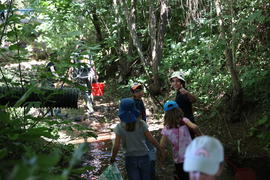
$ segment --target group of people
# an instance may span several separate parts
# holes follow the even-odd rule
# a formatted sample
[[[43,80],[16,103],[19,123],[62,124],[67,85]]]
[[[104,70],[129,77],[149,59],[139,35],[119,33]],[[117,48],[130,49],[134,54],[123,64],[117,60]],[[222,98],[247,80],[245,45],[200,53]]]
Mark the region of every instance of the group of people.
[[[192,103],[196,101],[196,97],[187,90],[185,78],[183,72],[177,71],[170,76],[170,82],[172,87],[176,92],[176,97],[175,101],[167,101],[164,105],[165,116],[164,117],[164,127],[161,132],[162,136],[159,143],[152,135],[148,128],[146,120],[146,110],[142,98],[144,93],[142,84],[136,84],[131,87],[133,98],[123,98],[120,103],[118,115],[121,121],[114,129],[115,137],[110,162],[114,163],[121,144],[125,154],[125,166],[129,180],[151,180],[156,179],[155,174],[155,163],[157,158],[156,154],[159,154],[160,161],[164,160],[168,154],[166,148],[169,141],[172,146],[173,157],[175,168],[174,179],[207,180],[212,180],[221,173],[224,157],[224,152],[223,147],[220,141],[213,137],[203,135],[198,127],[195,123],[192,107]]]

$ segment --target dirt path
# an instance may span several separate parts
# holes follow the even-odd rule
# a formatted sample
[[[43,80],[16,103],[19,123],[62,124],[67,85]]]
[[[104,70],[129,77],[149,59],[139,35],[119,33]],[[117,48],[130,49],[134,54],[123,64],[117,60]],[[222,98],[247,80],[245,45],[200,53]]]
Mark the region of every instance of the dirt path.
[[[80,106],[81,110],[78,111],[82,114],[70,114],[70,118],[79,119],[80,119],[78,123],[95,130],[97,135],[97,139],[92,137],[86,139],[80,138],[69,141],[67,143],[75,144],[82,143],[86,141],[91,143],[104,141],[114,139],[115,136],[113,132],[113,128],[118,124],[120,120],[117,116],[118,108],[118,104],[111,102],[106,102],[106,100],[102,98],[97,98],[96,96],[95,107],[95,111],[94,113],[90,115],[86,115],[84,111],[83,110],[83,104],[81,101]],[[149,131],[159,130],[163,127],[162,122],[162,120],[155,119],[151,113],[147,111],[148,119],[147,117],[147,122],[149,126]]]

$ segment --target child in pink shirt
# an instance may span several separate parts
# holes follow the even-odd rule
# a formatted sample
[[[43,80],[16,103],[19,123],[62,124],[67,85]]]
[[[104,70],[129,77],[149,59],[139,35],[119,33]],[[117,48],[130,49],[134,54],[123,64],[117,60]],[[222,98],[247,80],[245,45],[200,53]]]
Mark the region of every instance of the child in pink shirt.
[[[165,113],[164,120],[164,127],[161,133],[162,135],[160,145],[165,148],[168,141],[172,144],[173,157],[175,165],[176,170],[175,173],[175,179],[180,179],[189,180],[188,173],[187,173],[183,171],[184,154],[187,147],[191,142],[192,141],[191,136],[189,131],[189,127],[196,135],[201,135],[201,133],[197,125],[193,123],[188,119],[184,117],[183,116],[183,112],[175,101],[169,101],[165,103],[164,108]]]

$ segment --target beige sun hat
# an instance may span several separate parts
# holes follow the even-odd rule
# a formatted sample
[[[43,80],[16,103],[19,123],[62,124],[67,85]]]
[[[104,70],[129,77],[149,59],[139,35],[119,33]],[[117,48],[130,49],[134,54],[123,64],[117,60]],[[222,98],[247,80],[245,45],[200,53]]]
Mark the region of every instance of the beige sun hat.
[[[179,71],[176,71],[172,73],[170,77],[170,79],[175,78],[175,77],[185,82],[187,82],[185,80],[185,76],[183,72]]]

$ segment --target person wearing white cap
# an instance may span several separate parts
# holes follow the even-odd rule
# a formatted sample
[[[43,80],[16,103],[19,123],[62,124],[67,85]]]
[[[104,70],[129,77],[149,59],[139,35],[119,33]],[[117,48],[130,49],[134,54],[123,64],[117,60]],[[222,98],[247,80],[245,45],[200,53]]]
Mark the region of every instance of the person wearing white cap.
[[[178,106],[182,109],[184,113],[184,117],[186,117],[192,121],[193,122],[194,122],[194,118],[192,106],[192,103],[196,102],[197,98],[187,90],[185,89],[186,87],[186,82],[184,73],[180,71],[176,71],[172,73],[170,77],[170,82],[173,89],[176,90],[177,93],[175,101],[177,102]]]
[[[189,176],[190,180],[214,180],[216,176],[220,175],[223,168],[224,156],[224,151],[223,146],[219,140],[213,137],[207,136],[202,136],[195,138],[188,146],[185,152],[184,167],[183,166],[184,171],[189,172]]]

